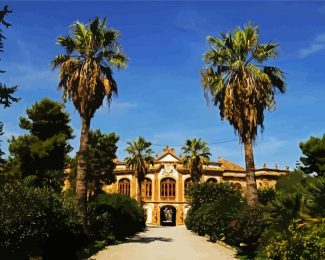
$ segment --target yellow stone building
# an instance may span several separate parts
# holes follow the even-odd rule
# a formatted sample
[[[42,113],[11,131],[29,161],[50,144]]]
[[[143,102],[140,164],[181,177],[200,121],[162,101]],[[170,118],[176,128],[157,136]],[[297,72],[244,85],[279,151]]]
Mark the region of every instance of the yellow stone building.
[[[156,156],[154,164],[150,168],[142,185],[141,194],[143,205],[147,215],[147,224],[164,225],[178,225],[183,224],[189,207],[187,200],[187,188],[191,186],[192,182],[188,169],[184,167],[182,157],[176,155],[174,149],[167,146],[160,156]],[[201,181],[214,182],[229,182],[242,191],[246,189],[245,176],[245,169],[233,163],[221,158],[215,162],[211,162],[203,168],[203,172]],[[121,193],[136,198],[137,194],[137,181],[131,169],[127,168],[125,163],[118,161],[115,171],[117,181],[110,185],[105,186],[104,190],[109,193]],[[256,179],[258,188],[265,188],[274,187],[278,178],[288,173],[288,168],[281,170],[276,167],[273,169],[269,168],[264,164],[263,168],[256,170]]]

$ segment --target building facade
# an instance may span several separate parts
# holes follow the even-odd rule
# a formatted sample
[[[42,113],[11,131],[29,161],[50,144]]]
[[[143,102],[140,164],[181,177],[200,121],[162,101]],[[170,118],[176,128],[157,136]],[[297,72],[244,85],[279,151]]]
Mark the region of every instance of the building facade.
[[[141,188],[141,196],[147,217],[146,224],[163,225],[183,225],[189,208],[187,192],[189,187],[193,184],[188,170],[183,165],[182,157],[176,155],[174,149],[167,146],[160,156],[156,156],[154,164],[149,169]],[[220,158],[215,162],[210,162],[209,165],[204,166],[201,182],[229,182],[242,191],[246,190],[245,173],[245,169],[229,161]],[[105,186],[104,190],[109,193],[120,193],[128,195],[133,198],[137,198],[137,181],[131,169],[127,168],[125,163],[117,161],[115,172],[117,179],[115,183]],[[281,170],[276,167],[273,169],[269,168],[264,164],[263,168],[256,170],[256,179],[258,188],[267,188],[274,187],[278,178],[288,173],[288,168]]]

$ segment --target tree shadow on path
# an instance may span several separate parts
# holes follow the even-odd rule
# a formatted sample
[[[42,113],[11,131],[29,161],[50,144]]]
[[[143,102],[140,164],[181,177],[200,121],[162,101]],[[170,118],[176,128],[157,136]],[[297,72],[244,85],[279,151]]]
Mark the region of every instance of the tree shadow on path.
[[[166,242],[172,242],[173,240],[173,239],[162,237],[146,237],[137,236],[130,238],[127,240],[123,241],[123,243],[145,243],[145,244],[157,241]]]

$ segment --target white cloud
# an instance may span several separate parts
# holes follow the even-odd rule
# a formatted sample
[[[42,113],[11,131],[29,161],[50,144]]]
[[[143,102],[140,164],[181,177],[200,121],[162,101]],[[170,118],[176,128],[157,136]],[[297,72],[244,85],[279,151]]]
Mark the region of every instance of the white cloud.
[[[206,34],[206,32],[203,28],[206,26],[204,26],[207,22],[205,18],[199,15],[197,11],[191,9],[187,9],[179,12],[177,16],[176,15],[175,25],[180,28],[188,31],[192,31],[199,34]]]
[[[288,142],[287,140],[283,140],[276,137],[269,137],[263,140],[259,140],[257,144],[255,149],[257,154],[258,154],[261,156],[267,155],[267,156],[278,153],[280,149],[284,148]]]
[[[57,85],[59,81],[57,73],[50,70],[49,66],[47,67],[36,66],[26,63],[24,64],[10,64],[10,68],[7,71],[5,76],[5,81],[8,82],[8,85],[17,85],[22,87],[25,89],[44,89],[49,87],[50,85],[54,90]]]
[[[324,14],[325,14],[325,5],[322,6],[317,9],[317,10],[319,13]]]
[[[303,48],[299,50],[299,56],[302,58],[306,57],[312,54],[316,53],[320,51],[325,50],[325,33],[321,34],[320,34],[316,37],[314,39],[310,44],[308,47]]]
[[[116,115],[120,115],[121,113],[133,108],[137,107],[137,104],[132,102],[126,101],[118,102],[114,100],[113,101],[110,106],[109,108],[105,99],[102,106],[103,107],[100,107],[97,113],[100,114],[108,114],[108,113]]]
[[[111,108],[114,109],[124,109],[133,108],[137,106],[136,104],[131,102],[126,101],[124,102],[116,102],[112,103]]]

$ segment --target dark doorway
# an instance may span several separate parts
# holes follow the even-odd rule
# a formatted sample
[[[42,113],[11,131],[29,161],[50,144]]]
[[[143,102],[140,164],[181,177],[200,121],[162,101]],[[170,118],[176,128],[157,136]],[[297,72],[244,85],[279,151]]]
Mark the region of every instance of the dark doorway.
[[[161,225],[164,226],[175,226],[176,224],[176,208],[170,205],[166,205],[168,206],[164,206],[160,209],[160,213]]]

